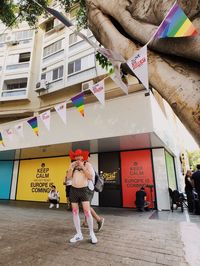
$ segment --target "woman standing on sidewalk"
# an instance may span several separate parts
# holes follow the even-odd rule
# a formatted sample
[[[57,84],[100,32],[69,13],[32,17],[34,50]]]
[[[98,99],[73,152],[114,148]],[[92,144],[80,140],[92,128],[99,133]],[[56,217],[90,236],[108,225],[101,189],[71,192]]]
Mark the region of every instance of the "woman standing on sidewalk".
[[[72,238],[70,240],[71,243],[75,243],[79,241],[83,240],[83,236],[81,230],[79,212],[79,208],[78,203],[81,202],[83,207],[84,214],[87,220],[88,225],[90,233],[91,243],[96,245],[97,239],[94,233],[93,226],[93,219],[90,208],[90,201],[93,194],[91,190],[95,189],[93,185],[94,183],[95,173],[91,163],[87,162],[88,158],[89,152],[78,149],[74,152],[72,151],[68,152],[71,159],[73,161],[70,165],[67,176],[68,179],[72,179],[72,184],[70,192],[70,201],[72,205],[73,220],[76,231],[76,235]],[[88,188],[88,184],[93,187]],[[88,182],[91,180],[93,182]]]
[[[194,208],[194,204],[193,191],[193,187],[191,179],[192,173],[192,171],[188,170],[187,171],[185,177],[185,192],[187,196],[187,198],[188,208],[189,212],[193,212]]]

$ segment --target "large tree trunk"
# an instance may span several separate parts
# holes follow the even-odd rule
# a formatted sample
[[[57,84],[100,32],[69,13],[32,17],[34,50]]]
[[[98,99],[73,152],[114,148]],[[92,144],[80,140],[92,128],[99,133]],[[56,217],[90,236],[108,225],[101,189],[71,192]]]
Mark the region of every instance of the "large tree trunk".
[[[151,42],[148,46],[149,78],[150,83],[170,105],[176,114],[194,137],[198,144],[200,145],[200,47],[200,34],[194,37],[163,39]],[[105,47],[113,50],[123,55],[125,59],[130,58],[136,50],[147,43],[166,14],[166,10],[167,12],[175,1],[145,0],[86,0],[88,11],[88,18],[89,26],[100,43]],[[184,0],[178,2],[200,33],[200,0],[194,0],[188,1]]]

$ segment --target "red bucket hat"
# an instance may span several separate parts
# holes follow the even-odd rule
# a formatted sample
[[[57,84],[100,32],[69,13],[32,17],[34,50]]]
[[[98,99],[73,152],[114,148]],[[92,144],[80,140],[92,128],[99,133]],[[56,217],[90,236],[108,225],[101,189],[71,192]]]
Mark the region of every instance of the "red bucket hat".
[[[90,151],[78,149],[74,152],[71,150],[69,151],[69,155],[71,159],[71,160],[75,160],[75,157],[78,156],[82,156],[84,161],[87,161],[88,160],[89,152]]]

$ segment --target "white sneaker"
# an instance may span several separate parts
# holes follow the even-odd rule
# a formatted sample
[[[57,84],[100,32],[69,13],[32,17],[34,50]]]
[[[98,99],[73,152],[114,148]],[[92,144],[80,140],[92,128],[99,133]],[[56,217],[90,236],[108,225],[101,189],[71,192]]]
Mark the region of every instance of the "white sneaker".
[[[70,243],[75,243],[79,241],[83,240],[83,236],[81,235],[76,234],[73,238],[70,239]]]
[[[56,208],[59,208],[59,204],[56,204]]]
[[[51,203],[49,207],[49,208],[53,208],[54,206],[55,205]]]
[[[92,244],[96,244],[98,241],[94,233],[90,235],[91,241]]]

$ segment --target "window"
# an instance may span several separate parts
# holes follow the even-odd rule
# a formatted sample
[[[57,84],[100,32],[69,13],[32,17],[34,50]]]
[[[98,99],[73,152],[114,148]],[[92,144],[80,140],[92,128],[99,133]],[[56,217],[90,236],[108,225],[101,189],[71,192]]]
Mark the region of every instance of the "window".
[[[0,37],[0,43],[6,42],[5,41],[5,37],[6,35],[5,34],[1,34]]]
[[[52,80],[56,80],[62,77],[63,77],[63,66],[60,67],[55,69],[54,68],[53,73]]]
[[[81,70],[81,59],[80,59],[73,61],[68,64],[68,74],[72,74],[73,73]]]
[[[57,51],[61,50],[62,46],[62,40],[60,40],[44,48],[43,53],[43,57],[45,57],[57,52]]]
[[[41,74],[41,79],[49,80],[47,81],[50,82],[55,81],[62,78],[63,76],[63,66],[59,66],[61,67],[58,67],[54,69]]]
[[[19,31],[14,33],[15,37],[16,42],[17,41],[27,39],[31,39],[33,35],[33,30],[26,30],[22,31]]]
[[[41,76],[41,80],[45,79],[44,80],[47,78],[46,77],[46,73],[43,73]]]
[[[12,90],[26,88],[27,86],[27,82],[23,82],[19,83],[7,84],[7,90]]]
[[[54,19],[53,19],[49,21],[48,21],[45,26],[45,32],[47,32],[54,28]]]
[[[24,78],[20,79],[6,80],[3,85],[3,89],[1,95],[1,97],[18,97],[18,98],[26,95],[27,91],[27,78]]]
[[[78,38],[76,34],[74,33],[72,34],[70,34],[69,39],[69,45],[71,45],[77,42],[78,40]]]
[[[30,57],[31,53],[29,52],[25,53],[23,53],[19,54],[19,63],[22,62],[26,62],[30,61]]]
[[[90,54],[86,56],[78,59],[69,63],[68,66],[68,75],[69,75],[76,72],[81,71],[87,70],[87,69],[95,67],[95,63],[94,54]]]

